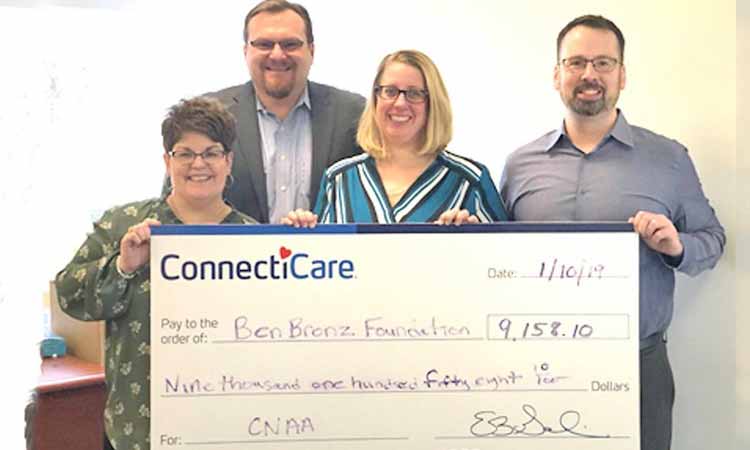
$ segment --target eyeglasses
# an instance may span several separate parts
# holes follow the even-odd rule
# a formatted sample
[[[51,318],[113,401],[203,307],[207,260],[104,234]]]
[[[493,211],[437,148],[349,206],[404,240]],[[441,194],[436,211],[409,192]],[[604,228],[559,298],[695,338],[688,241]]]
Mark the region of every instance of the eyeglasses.
[[[210,165],[215,164],[226,157],[227,152],[220,148],[212,148],[200,153],[197,153],[188,149],[174,150],[169,152],[169,154],[173,160],[182,165],[190,165],[195,161],[197,157],[201,157],[206,164]]]
[[[571,72],[576,73],[584,72],[588,63],[591,63],[595,71],[599,73],[608,73],[613,71],[619,63],[617,59],[605,56],[601,56],[591,59],[579,56],[568,58],[563,58],[560,62],[565,68]]]
[[[277,44],[284,53],[292,52],[301,48],[306,42],[296,38],[290,38],[277,41],[266,39],[257,39],[249,42],[250,45],[256,49],[263,52],[269,52],[273,50]]]
[[[425,90],[411,87],[406,89],[399,89],[398,87],[391,85],[383,85],[375,87],[374,91],[381,99],[391,101],[396,100],[401,93],[405,94],[405,99],[410,103],[422,103],[428,98],[428,92]]]

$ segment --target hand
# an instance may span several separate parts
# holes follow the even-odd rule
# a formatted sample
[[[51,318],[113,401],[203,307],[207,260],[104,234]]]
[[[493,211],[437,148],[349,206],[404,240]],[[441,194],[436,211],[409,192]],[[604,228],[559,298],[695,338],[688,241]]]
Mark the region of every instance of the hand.
[[[161,225],[160,222],[154,219],[147,219],[142,222],[129,228],[127,233],[123,236],[120,242],[120,254],[116,262],[121,272],[126,273],[132,273],[144,266],[148,261],[150,254],[150,225]]]
[[[304,227],[307,228],[313,228],[317,225],[318,216],[310,211],[308,210],[299,209],[289,212],[286,216],[281,218],[281,222],[282,224],[294,226],[296,228]]]
[[[638,211],[635,216],[628,219],[628,222],[633,224],[635,230],[641,237],[648,247],[658,252],[675,257],[682,255],[684,249],[679,237],[678,232],[670,219],[663,215],[642,211]]]
[[[476,215],[470,214],[468,210],[455,208],[443,212],[435,222],[436,224],[443,225],[460,225],[464,223],[475,224],[479,223],[479,220]]]

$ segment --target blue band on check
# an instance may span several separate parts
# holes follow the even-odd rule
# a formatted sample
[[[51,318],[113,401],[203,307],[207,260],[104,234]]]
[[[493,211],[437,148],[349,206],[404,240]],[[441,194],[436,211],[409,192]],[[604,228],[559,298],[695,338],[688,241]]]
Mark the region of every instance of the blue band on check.
[[[452,226],[428,224],[374,224],[318,225],[314,228],[297,228],[286,225],[163,225],[150,227],[153,235],[283,235],[306,234],[367,234],[410,233],[414,234],[437,233],[510,233],[525,232],[534,233],[567,232],[575,233],[586,232],[633,232],[633,225],[623,222],[588,222],[564,223],[550,222],[542,223],[520,222],[509,222],[505,223],[481,224],[466,224],[458,226]]]

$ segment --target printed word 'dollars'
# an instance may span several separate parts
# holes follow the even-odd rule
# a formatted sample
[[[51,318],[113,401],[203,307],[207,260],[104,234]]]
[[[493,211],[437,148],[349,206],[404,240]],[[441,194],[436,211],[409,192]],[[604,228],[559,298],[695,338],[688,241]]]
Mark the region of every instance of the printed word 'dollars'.
[[[248,280],[252,279],[261,280],[312,279],[353,279],[355,269],[353,261],[348,259],[317,259],[304,252],[294,253],[291,249],[281,246],[277,254],[272,254],[265,258],[253,260],[246,259],[234,260],[214,260],[210,259],[200,260],[185,259],[180,254],[172,253],[163,256],[160,261],[160,273],[163,278],[170,281],[183,280]]]

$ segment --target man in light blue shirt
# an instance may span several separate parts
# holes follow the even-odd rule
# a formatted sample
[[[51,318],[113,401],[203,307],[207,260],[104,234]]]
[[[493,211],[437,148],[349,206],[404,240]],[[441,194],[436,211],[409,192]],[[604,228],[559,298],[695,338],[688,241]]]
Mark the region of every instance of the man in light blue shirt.
[[[641,238],[640,252],[639,289],[640,311],[641,450],[664,450],[670,448],[674,395],[674,383],[663,337],[672,319],[675,269],[692,276],[714,266],[723,252],[726,238],[724,231],[702,190],[696,171],[685,148],[677,142],[642,128],[630,125],[616,105],[620,91],[625,87],[624,38],[616,24],[600,16],[582,16],[570,22],[558,35],[558,62],[554,70],[554,83],[567,109],[562,126],[514,152],[507,160],[499,189],[507,210],[513,221],[630,221]]]
[[[323,171],[336,161],[359,153],[355,139],[357,123],[366,102],[362,96],[307,80],[315,49],[311,18],[303,6],[283,0],[263,0],[247,14],[243,31],[245,59],[252,79],[248,82],[207,95],[219,98],[238,119],[238,137],[234,146],[235,159],[232,172],[233,180],[225,196],[237,209],[264,223],[278,223],[280,217],[297,208],[308,209],[313,206]]]
[[[310,209],[313,203],[310,198],[312,150],[311,121],[311,107],[308,90],[306,89],[285,119],[281,120],[272,112],[265,108],[259,97],[256,101],[260,134],[263,150],[263,166],[265,170],[270,223],[279,223],[280,218],[296,208]]]

